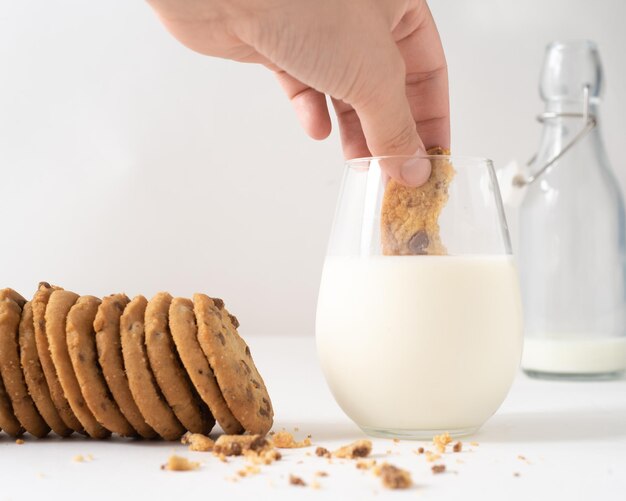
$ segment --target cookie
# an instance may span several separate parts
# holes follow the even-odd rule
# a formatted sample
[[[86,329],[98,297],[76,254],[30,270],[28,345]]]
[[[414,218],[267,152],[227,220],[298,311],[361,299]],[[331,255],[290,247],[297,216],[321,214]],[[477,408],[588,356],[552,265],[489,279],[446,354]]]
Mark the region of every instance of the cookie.
[[[108,430],[123,436],[133,436],[137,434],[120,411],[118,406],[113,399],[102,374],[98,360],[94,327],[94,322],[101,300],[92,296],[82,296],[72,307],[67,317],[66,335],[68,351],[81,393],[89,409],[97,421]]]
[[[28,392],[40,414],[51,429],[58,435],[64,437],[70,435],[72,431],[61,418],[52,400],[48,386],[39,359],[35,338],[32,303],[28,301],[23,309],[19,329],[19,343],[21,367]]]
[[[10,289],[4,289],[0,291],[0,337],[4,337],[13,335],[19,320],[19,311],[25,302],[24,298],[14,291]],[[13,437],[18,437],[24,433],[24,429],[15,415],[11,399],[5,388],[4,379],[5,369],[3,366],[2,375],[0,375],[0,428]],[[4,359],[0,361],[4,367]],[[15,315],[17,309],[17,317]]]
[[[246,431],[252,434],[266,434],[271,428],[273,421],[273,411],[269,395],[264,383],[253,362],[249,348],[237,332],[238,322],[225,308],[222,300],[211,298],[203,294],[195,294],[193,300],[198,329],[198,339],[201,347],[207,358],[214,373],[223,396],[230,410]]]
[[[56,290],[50,296],[45,315],[45,320],[51,358],[56,368],[57,375],[65,396],[73,412],[84,428],[88,435],[94,438],[106,438],[111,433],[99,424],[87,406],[81,392],[79,384],[74,371],[68,350],[67,337],[66,333],[68,314],[79,299],[78,295],[72,292],[63,290]]]
[[[153,438],[157,436],[155,432],[146,422],[135,402],[131,393],[124,366],[120,333],[120,318],[126,306],[131,300],[124,294],[115,294],[103,298],[98,310],[94,321],[95,337],[98,355],[98,361],[110,392],[123,415],[141,437],[146,438]]]
[[[169,324],[171,333],[182,362],[197,392],[206,404],[217,421],[226,434],[238,434],[244,431],[242,426],[233,415],[226,403],[208,361],[201,348],[197,338],[197,327],[192,301],[185,298],[173,298],[169,310]]]
[[[168,316],[172,296],[165,292],[160,292],[149,301],[145,313],[145,341],[147,353],[152,371],[163,395],[178,419],[185,428],[194,433],[209,434],[215,422],[205,403],[199,398],[182,366],[171,335]]]
[[[50,355],[45,314],[49,299],[53,292],[61,289],[44,282],[41,282],[31,302],[33,311],[35,337],[38,356],[52,400],[61,418],[68,428],[81,433],[84,431],[80,422],[74,414],[65,396],[57,375],[57,372]]]
[[[20,364],[18,337],[19,327],[23,309],[4,292],[0,290],[0,371],[6,391],[12,404],[13,411],[18,420],[26,431],[39,438],[46,436],[51,430],[39,413],[28,391]]]
[[[144,319],[147,302],[146,298],[142,296],[136,296],[126,307],[121,317],[120,323],[122,350],[124,362],[130,389],[134,399],[146,422],[160,435],[167,440],[177,440],[186,431],[164,399],[156,382],[149,364],[145,346]]]
[[[446,157],[439,159],[431,159],[432,172],[428,181],[422,186],[415,188],[405,186],[391,179],[386,185],[381,210],[381,237],[382,251],[384,255],[443,255],[447,254],[446,248],[441,241],[438,222],[439,216],[448,199],[448,187],[455,173],[453,166]],[[432,148],[428,150],[428,155],[449,155],[450,151],[440,148]]]

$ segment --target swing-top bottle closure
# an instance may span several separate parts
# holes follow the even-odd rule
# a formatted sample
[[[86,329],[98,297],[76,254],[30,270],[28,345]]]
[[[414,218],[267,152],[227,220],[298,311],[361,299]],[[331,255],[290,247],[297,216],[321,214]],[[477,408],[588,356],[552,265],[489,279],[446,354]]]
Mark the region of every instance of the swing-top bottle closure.
[[[521,188],[533,183],[543,174],[556,162],[585,137],[597,126],[597,119],[595,115],[590,112],[590,85],[586,83],[583,87],[583,107],[582,112],[564,112],[546,111],[536,117],[541,124],[548,120],[560,118],[583,118],[584,125],[579,132],[574,135],[571,140],[562,147],[560,151],[542,165],[533,175],[527,176],[519,174],[514,177],[512,182],[515,187]],[[526,164],[528,166],[534,164],[537,154],[530,158]]]
[[[546,103],[546,111],[538,116],[537,120],[541,123],[563,119],[581,119],[582,123],[580,130],[551,157],[542,159],[542,163],[535,168],[532,173],[519,174],[513,178],[513,185],[520,188],[532,184],[569,151],[592,131],[597,125],[597,118],[593,104],[600,98],[604,82],[599,54],[594,42],[586,40],[565,42],[554,42],[548,46],[540,80],[540,95]],[[536,154],[526,163],[529,167],[538,159]]]

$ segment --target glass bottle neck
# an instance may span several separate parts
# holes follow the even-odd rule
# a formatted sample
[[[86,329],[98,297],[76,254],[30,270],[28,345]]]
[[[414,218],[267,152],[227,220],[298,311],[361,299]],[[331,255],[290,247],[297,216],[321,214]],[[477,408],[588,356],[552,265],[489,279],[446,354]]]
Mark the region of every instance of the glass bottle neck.
[[[552,113],[582,113],[584,108],[584,103],[581,101],[550,100],[545,102],[545,111]],[[589,103],[589,113],[593,115],[597,118],[599,110],[599,100],[594,100]]]

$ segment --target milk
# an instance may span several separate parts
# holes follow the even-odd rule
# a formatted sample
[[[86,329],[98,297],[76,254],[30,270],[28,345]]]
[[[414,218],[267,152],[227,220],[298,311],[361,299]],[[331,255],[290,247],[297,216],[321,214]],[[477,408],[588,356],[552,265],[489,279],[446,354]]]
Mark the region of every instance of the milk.
[[[494,413],[505,398],[520,362],[522,347],[522,313],[516,269],[511,258],[506,256],[399,256],[345,257],[329,256],[325,262],[319,294],[316,324],[317,346],[322,367],[334,397],[349,417],[369,433],[431,437],[436,429],[461,434],[474,431]]]
[[[626,370],[626,337],[599,337],[587,336],[583,337],[572,335],[552,335],[546,339],[539,337],[529,337],[525,338],[522,366],[525,370],[538,372],[575,375],[608,374]]]

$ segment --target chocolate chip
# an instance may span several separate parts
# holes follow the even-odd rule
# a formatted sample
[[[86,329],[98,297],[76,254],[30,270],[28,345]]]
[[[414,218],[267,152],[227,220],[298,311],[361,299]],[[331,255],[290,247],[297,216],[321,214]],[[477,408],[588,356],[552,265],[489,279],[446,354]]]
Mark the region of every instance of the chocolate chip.
[[[222,299],[218,298],[212,298],[213,302],[215,305],[219,310],[223,309],[224,305],[224,301]]]
[[[235,328],[237,328],[241,325],[240,324],[238,320],[234,315],[230,314],[229,315],[231,322]]]
[[[417,255],[423,255],[427,254],[426,248],[428,247],[429,243],[429,239],[428,235],[425,230],[420,230],[411,237],[408,243],[408,247],[412,254]]]
[[[240,363],[246,372],[247,374],[251,374],[251,370],[247,363],[243,360],[240,360]]]
[[[248,346],[246,346],[245,350],[245,354],[249,357],[251,356],[251,354],[250,350]]]
[[[222,345],[226,345],[224,335],[220,332],[218,332],[217,335]]]

